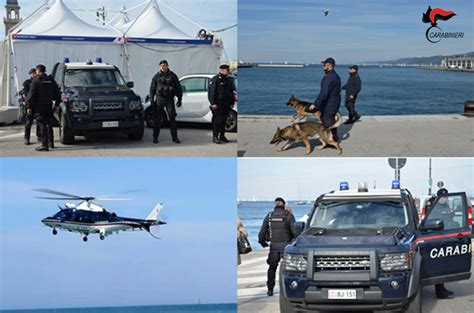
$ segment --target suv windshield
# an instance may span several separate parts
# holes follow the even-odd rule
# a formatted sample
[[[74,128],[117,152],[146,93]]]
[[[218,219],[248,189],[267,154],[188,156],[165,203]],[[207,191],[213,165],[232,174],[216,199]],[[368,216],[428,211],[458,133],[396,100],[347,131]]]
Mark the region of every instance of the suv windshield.
[[[405,227],[409,222],[407,209],[405,205],[398,201],[372,201],[348,202],[339,202],[321,203],[317,208],[311,219],[310,227],[330,229],[367,228],[374,228],[376,229],[388,227]]]
[[[65,73],[65,79],[64,83],[66,87],[78,87],[76,86],[89,87],[112,86],[125,85],[125,82],[119,71],[112,69],[68,69]]]

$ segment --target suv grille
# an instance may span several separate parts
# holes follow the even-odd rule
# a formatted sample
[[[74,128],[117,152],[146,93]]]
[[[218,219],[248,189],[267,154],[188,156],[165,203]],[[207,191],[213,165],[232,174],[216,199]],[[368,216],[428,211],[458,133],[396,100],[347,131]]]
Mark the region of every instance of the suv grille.
[[[370,270],[370,255],[355,255],[353,256],[315,256],[315,269],[318,273],[318,271],[351,271]]]
[[[94,111],[123,111],[124,109],[124,103],[122,102],[97,102],[99,103],[94,103],[93,106]]]

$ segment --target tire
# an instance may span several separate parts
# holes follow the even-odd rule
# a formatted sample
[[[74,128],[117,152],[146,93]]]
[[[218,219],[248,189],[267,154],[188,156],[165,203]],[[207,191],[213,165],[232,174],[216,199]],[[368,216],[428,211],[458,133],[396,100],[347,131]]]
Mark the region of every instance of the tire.
[[[228,132],[237,132],[237,112],[231,110],[226,120],[225,127],[225,131]]]
[[[420,282],[418,288],[418,289],[415,295],[411,301],[406,307],[404,311],[404,312],[409,313],[421,313],[422,311],[421,292]]]
[[[155,121],[153,111],[151,107],[150,107],[145,110],[145,118],[146,126],[149,128],[153,128],[155,123]],[[160,126],[165,127],[169,125],[169,123],[168,118],[166,112],[163,112],[162,123],[162,125]]]
[[[142,139],[144,134],[144,125],[142,124],[143,125],[134,128],[127,133],[128,139],[131,140],[135,140],[137,141]]]
[[[61,143],[66,145],[75,143],[74,142],[74,133],[71,127],[67,126],[65,121],[66,121],[65,113],[63,111],[60,116],[60,141]]]

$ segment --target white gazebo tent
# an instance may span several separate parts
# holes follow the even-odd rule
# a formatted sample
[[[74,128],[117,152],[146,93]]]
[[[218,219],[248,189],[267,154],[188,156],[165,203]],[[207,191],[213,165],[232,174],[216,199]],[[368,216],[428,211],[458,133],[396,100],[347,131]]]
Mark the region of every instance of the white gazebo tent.
[[[41,15],[27,23],[22,23],[16,26],[9,35],[8,39],[9,43],[8,86],[9,91],[6,105],[17,105],[16,94],[21,88],[22,81],[28,77],[27,71],[38,64],[44,64],[48,71],[52,70],[53,65],[63,61],[66,56],[71,62],[76,61],[95,60],[96,57],[101,57],[108,62],[123,67],[122,47],[122,37],[120,32],[110,29],[97,27],[84,22],[65,6],[62,0],[56,0],[54,4],[49,7],[45,6]]]
[[[207,39],[194,38],[186,34],[171,23],[161,12],[156,0],[150,0],[138,16],[133,21],[127,21],[126,11],[123,7],[122,19],[116,27],[108,26],[104,28],[91,25],[78,18],[61,0],[57,0],[50,7],[45,3],[10,32],[8,36],[8,59],[6,63],[8,68],[4,69],[6,86],[3,86],[3,96],[7,98],[5,102],[7,106],[18,106],[16,94],[22,88],[21,84],[27,77],[29,68],[43,63],[50,72],[54,64],[62,62],[66,56],[73,62],[101,57],[103,61],[118,66],[127,80],[134,80],[136,92],[143,98],[147,95],[151,79],[158,70],[160,60],[167,59],[171,68],[178,76],[195,73],[216,73],[221,62],[223,43],[219,38]]]
[[[223,44],[221,40],[216,37],[212,40],[198,39],[183,32],[170,22],[162,13],[156,0],[151,0],[141,13],[136,19],[129,23],[128,28],[124,30],[124,34],[126,41],[126,48],[131,76],[135,82],[135,89],[143,98],[148,92],[150,81],[159,68],[159,61],[164,59],[168,61],[171,70],[173,71],[180,77],[187,74],[204,73],[217,73],[223,49]]]

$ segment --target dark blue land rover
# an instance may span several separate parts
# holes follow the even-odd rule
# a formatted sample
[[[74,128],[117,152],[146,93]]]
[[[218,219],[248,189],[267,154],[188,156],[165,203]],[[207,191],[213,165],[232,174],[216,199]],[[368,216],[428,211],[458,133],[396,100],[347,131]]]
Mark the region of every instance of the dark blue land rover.
[[[392,190],[370,190],[362,183],[357,190],[349,190],[347,183],[341,184],[341,190],[321,195],[316,201],[306,222],[296,222],[295,229],[300,234],[294,242],[286,247],[280,272],[280,312],[290,312],[322,310],[390,310],[421,313],[421,286],[467,279],[471,276],[471,245],[472,209],[465,193],[450,193],[436,201],[424,220],[420,222],[413,198],[408,190],[400,188],[396,181]]]
[[[86,136],[90,133],[104,130],[122,132],[127,134],[130,140],[141,140],[144,133],[144,112],[141,98],[133,92],[133,82],[126,83],[119,70],[116,66],[105,63],[99,58],[94,62],[70,63],[67,57],[64,62],[55,64],[52,71],[52,75],[60,87],[62,96],[62,101],[60,105],[60,113],[57,117],[60,130],[60,141],[64,144],[73,144],[75,135],[82,135]]]

